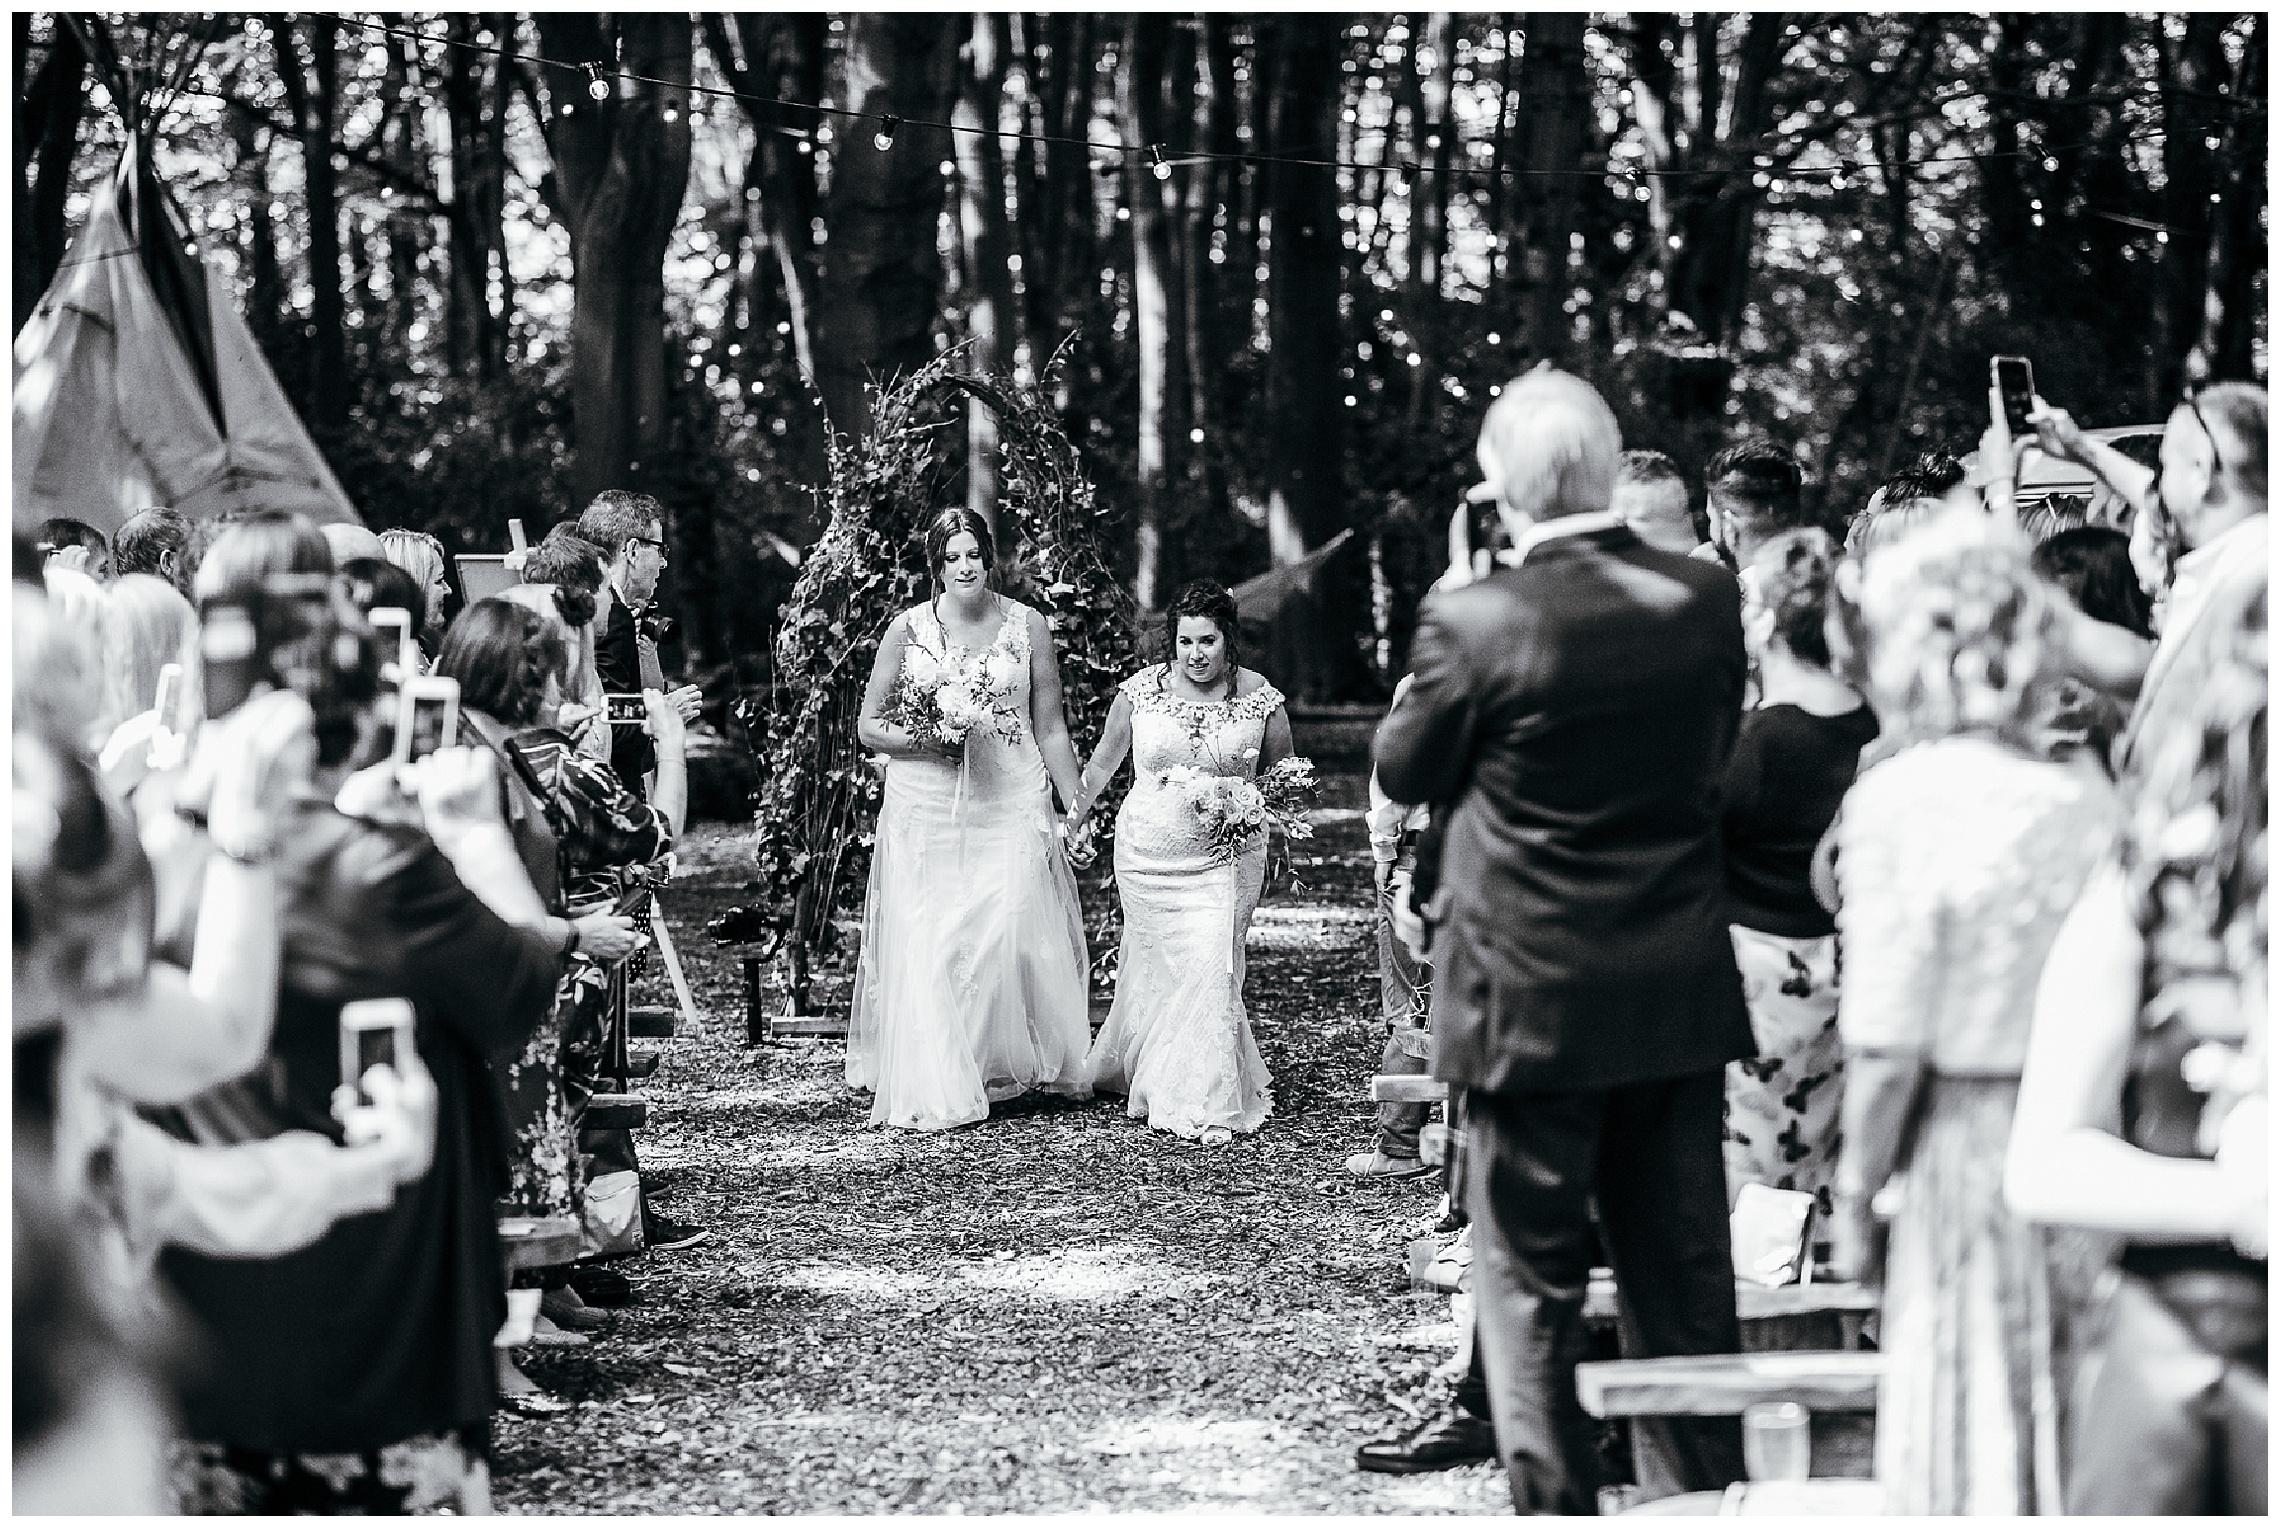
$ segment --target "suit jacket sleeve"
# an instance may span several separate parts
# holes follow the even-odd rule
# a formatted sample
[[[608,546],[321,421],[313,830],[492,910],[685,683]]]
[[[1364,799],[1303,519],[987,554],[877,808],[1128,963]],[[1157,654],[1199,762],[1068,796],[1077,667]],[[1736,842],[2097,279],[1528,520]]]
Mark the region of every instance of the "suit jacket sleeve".
[[[621,694],[637,693],[641,690],[638,657],[636,625],[629,610],[619,601],[613,599],[605,630],[598,636],[595,655],[597,671],[606,692]]]
[[[1482,699],[1446,600],[1429,603],[1413,639],[1409,683],[1381,724],[1373,750],[1377,777],[1384,794],[1395,801],[1413,804],[1447,803],[1455,797],[1468,767]]]

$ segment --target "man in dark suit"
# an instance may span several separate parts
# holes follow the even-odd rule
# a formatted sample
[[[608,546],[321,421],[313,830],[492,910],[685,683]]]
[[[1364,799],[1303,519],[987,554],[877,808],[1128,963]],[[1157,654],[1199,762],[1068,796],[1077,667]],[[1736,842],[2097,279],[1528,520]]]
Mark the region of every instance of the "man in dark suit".
[[[667,562],[662,505],[650,495],[610,489],[598,495],[579,517],[577,534],[600,549],[606,561],[605,580],[608,596],[596,645],[596,666],[605,691],[616,695],[665,688],[653,641],[642,633],[642,625]],[[613,727],[611,765],[629,789],[646,795],[647,779],[656,767],[655,749],[643,727]],[[685,721],[694,719],[700,700],[694,686],[670,692]]]
[[[1514,544],[1497,572],[1428,601],[1412,648],[1412,685],[1378,732],[1375,766],[1389,796],[1432,806],[1447,826],[1430,920],[1438,978],[1432,1073],[1466,1092],[1468,1202],[1474,1227],[1474,1299],[1500,1452],[1521,1512],[1595,1513],[1599,1474],[1594,1431],[1576,1399],[1573,1368],[1588,1346],[1581,1311],[1593,1257],[1592,1204],[1618,1282],[1623,1349],[1636,1357],[1736,1352],[1739,1341],[1721,1148],[1724,1064],[1755,1053],[1725,917],[1717,786],[1736,731],[1745,669],[1737,584],[1723,569],[1649,546],[1608,510],[1621,446],[1614,416],[1585,382],[1545,366],[1507,387],[1484,424],[1478,455]],[[1639,1424],[1633,1449],[1646,1495],[1719,1488],[1742,1475],[1738,1423],[1722,1419]]]

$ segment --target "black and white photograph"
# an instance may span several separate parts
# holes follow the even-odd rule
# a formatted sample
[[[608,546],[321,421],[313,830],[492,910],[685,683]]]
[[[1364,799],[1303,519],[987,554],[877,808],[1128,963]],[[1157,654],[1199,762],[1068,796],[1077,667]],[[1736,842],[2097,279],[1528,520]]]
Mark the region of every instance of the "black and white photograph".
[[[2268,1506],[2268,13],[2264,12],[13,12],[12,1511],[29,1515],[2264,1516]]]

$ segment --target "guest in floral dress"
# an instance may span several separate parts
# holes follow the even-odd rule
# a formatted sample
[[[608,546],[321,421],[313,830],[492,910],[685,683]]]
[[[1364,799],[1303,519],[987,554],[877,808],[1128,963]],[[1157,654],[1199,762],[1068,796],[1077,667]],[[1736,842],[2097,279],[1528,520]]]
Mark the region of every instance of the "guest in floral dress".
[[[1838,1146],[1843,1057],[1837,1026],[1839,968],[1835,920],[1813,899],[1810,860],[1853,779],[1860,750],[1878,734],[1877,719],[1851,687],[1831,673],[1825,628],[1836,547],[1825,532],[1788,532],[1762,548],[1753,565],[1743,624],[1760,672],[1760,702],[1744,715],[1726,773],[1723,822],[1732,936],[1757,1046],[1757,1057],[1728,1064],[1725,1161],[1729,1202],[1747,1182],[1814,1194],[1822,1218],[1834,1212],[1830,1191]]]
[[[1967,506],[1869,554],[1860,597],[1871,698],[1886,726],[1911,744],[1867,770],[1846,797],[1837,835],[1845,986],[1839,1015],[1847,1062],[1834,1226],[1837,1272],[1851,1276],[1868,1265],[1872,1199],[1899,1173],[1906,1179],[1890,1230],[1881,1340],[1887,1363],[1877,1405],[1876,1468],[1891,1513],[2028,1515],[2057,1508],[2055,1419],[2048,1404],[2049,1287],[2042,1238],[2004,1206],[2002,1172],[2039,972],[2058,928],[2112,836],[2118,810],[2098,774],[2038,755],[2032,727],[2053,662],[2051,595],[2029,569],[2027,544],[2014,526]]]

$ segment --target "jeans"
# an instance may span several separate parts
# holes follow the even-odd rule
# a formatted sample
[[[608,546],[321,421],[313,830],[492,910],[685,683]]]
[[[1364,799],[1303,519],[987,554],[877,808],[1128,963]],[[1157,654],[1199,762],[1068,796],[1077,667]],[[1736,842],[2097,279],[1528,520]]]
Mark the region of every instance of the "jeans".
[[[1393,930],[1394,896],[1407,894],[1414,854],[1405,850],[1388,885],[1376,893],[1376,932],[1383,1015],[1389,1032],[1378,1069],[1380,1075],[1423,1075],[1427,1070],[1429,1032],[1431,965],[1416,959]],[[1379,1106],[1375,1150],[1390,1158],[1413,1159],[1419,1155],[1419,1136],[1429,1114],[1428,1105],[1389,1103]]]

